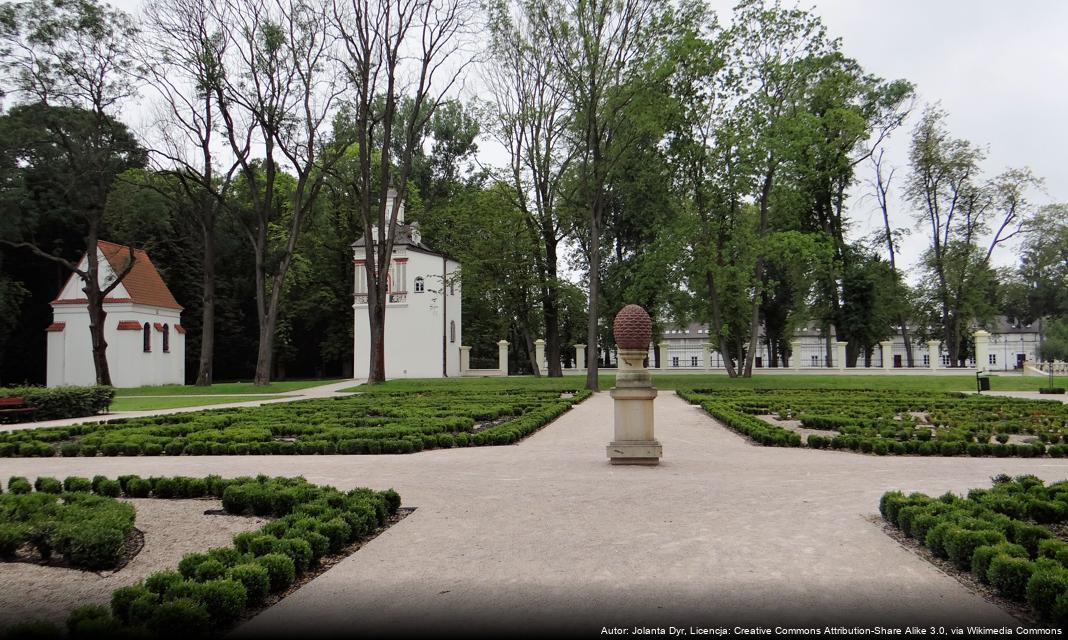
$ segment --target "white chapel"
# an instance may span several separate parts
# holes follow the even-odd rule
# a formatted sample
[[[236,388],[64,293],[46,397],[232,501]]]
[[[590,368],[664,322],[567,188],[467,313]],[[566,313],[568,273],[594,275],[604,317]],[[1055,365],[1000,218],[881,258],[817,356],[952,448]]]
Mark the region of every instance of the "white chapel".
[[[129,272],[104,301],[107,358],[113,385],[117,387],[132,387],[169,384],[185,384],[185,330],[180,323],[181,308],[144,250],[133,250],[134,262]],[[48,329],[46,386],[95,384],[95,379],[87,302],[80,276],[72,274],[52,304],[53,322]],[[108,286],[129,262],[130,248],[100,240],[97,246],[98,278],[102,288]],[[88,256],[83,256],[77,268],[87,269]]]
[[[394,245],[387,278],[388,292],[385,313],[385,374],[387,378],[425,378],[460,377],[461,303],[458,262],[422,243],[418,222],[405,223],[403,201],[399,208]],[[363,237],[353,243],[355,270],[354,299],[354,378],[362,379],[368,378],[370,359],[370,337],[367,298],[368,293],[365,267],[367,238]],[[387,211],[391,211],[397,193],[390,188],[387,203]],[[378,235],[373,232],[371,243]]]

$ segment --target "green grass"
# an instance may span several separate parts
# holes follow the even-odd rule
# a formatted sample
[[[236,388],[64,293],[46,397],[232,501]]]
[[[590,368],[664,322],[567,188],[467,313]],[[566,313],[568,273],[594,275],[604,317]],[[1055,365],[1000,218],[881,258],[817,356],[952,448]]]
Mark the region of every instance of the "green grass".
[[[661,374],[653,372],[653,384],[660,389],[696,388],[707,389],[856,389],[930,391],[970,391],[976,388],[975,374],[959,375],[882,375],[758,374],[750,379],[730,378],[723,374]],[[535,378],[531,376],[521,376],[450,379],[414,379],[392,380],[376,388],[391,391],[414,391],[456,388],[493,391],[519,387],[543,390],[567,389],[583,383],[585,377],[568,375],[562,378]],[[991,391],[1034,391],[1048,385],[1048,377],[1025,377],[1013,374],[998,375],[991,375]],[[601,391],[613,387],[615,374],[604,374],[599,377]],[[1056,386],[1068,386],[1068,377],[1056,377]],[[365,391],[368,387],[360,385],[344,391]],[[1062,396],[1049,396],[1050,400]]]
[[[203,396],[193,397],[185,396],[163,397],[117,397],[110,406],[110,412],[141,411],[216,405],[229,403],[271,399],[283,397],[279,395],[262,395],[257,397],[239,396]]]
[[[335,379],[297,380],[272,382],[265,386],[256,386],[250,382],[235,382],[219,383],[204,387],[189,385],[168,385],[118,389],[117,396],[124,397],[136,396],[189,395],[273,394],[284,393],[332,383],[338,381]]]

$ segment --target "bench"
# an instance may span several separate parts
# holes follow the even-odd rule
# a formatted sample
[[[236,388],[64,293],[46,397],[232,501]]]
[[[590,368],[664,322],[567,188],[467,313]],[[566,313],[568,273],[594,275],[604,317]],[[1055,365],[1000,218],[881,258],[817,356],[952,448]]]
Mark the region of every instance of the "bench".
[[[28,405],[23,397],[9,397],[7,398],[0,398],[0,422],[4,421],[4,418],[11,416],[18,416],[24,414],[31,414],[37,411],[37,407]]]

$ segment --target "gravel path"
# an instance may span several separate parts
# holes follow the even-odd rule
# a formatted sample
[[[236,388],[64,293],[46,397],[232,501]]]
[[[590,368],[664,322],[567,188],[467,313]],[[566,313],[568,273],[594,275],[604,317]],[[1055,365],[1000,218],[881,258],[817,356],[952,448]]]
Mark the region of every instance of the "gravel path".
[[[611,467],[604,449],[612,436],[612,402],[607,393],[597,394],[518,445],[429,451],[410,455],[352,456],[246,456],[2,459],[0,475],[164,475],[303,475],[313,483],[395,489],[416,512],[292,595],[237,629],[236,636],[375,635],[435,630],[438,636],[498,628],[511,633],[553,632],[599,634],[603,626],[683,626],[807,624],[977,624],[1016,626],[1015,620],[891,539],[869,521],[883,492],[892,489],[938,494],[988,485],[993,475],[1033,473],[1048,481],[1068,478],[1068,460],[870,456],[844,452],[755,446],[668,391],[656,399],[657,435],[665,449],[659,467]]]
[[[117,572],[94,572],[24,563],[0,563],[0,629],[30,619],[48,619],[62,625],[70,611],[79,606],[90,604],[109,604],[112,590],[132,584],[158,570],[174,568],[184,554],[219,546],[228,546],[236,533],[257,528],[265,522],[259,518],[203,514],[205,510],[221,508],[221,502],[216,500],[178,500],[130,499],[137,511],[135,526],[145,535],[145,546],[127,565]]]

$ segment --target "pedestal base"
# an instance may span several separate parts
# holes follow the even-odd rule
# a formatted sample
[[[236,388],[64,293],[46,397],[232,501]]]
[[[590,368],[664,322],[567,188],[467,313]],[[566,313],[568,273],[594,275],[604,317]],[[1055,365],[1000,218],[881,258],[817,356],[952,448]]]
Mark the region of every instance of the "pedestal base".
[[[662,446],[656,439],[647,441],[613,441],[606,448],[611,464],[618,465],[657,465],[662,457]]]

